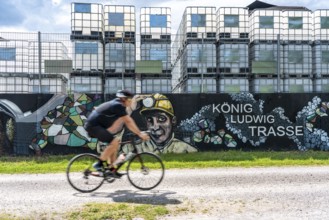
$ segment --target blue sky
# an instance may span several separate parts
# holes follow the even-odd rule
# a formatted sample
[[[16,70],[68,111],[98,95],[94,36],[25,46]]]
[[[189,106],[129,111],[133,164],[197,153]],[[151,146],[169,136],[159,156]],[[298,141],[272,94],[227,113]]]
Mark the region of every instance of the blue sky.
[[[136,11],[137,23],[139,20],[139,12],[141,7],[170,7],[172,14],[172,31],[174,34],[180,22],[185,8],[189,6],[213,6],[217,9],[221,7],[245,7],[253,2],[253,0],[98,0],[80,0],[76,1],[68,0],[2,0],[0,6],[0,31],[3,32],[35,32],[40,31],[44,33],[70,33],[71,29],[71,2],[92,3],[99,3],[105,5],[132,5],[136,7]],[[277,5],[294,6],[303,6],[312,10],[321,9],[328,9],[328,0],[296,0],[292,1],[282,0],[264,0],[264,2]]]

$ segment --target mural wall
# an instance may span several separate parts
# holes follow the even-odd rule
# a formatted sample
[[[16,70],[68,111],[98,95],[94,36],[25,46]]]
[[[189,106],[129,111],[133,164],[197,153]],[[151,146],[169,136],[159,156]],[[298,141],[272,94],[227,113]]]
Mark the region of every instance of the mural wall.
[[[329,147],[328,133],[329,129],[328,121],[329,95],[325,94],[261,94],[240,93],[236,94],[155,94],[143,95],[132,115],[141,129],[151,131],[151,141],[143,142],[138,146],[141,150],[168,153],[188,153],[200,151],[217,151],[230,149],[247,150],[298,150],[303,151],[311,149],[328,151]],[[80,94],[64,95],[26,94],[0,94],[0,155],[11,154],[62,154],[86,152],[95,152],[100,149],[101,144],[97,139],[89,137],[83,127],[84,122],[92,110],[104,101],[101,95]],[[132,146],[126,145],[120,150],[128,152]],[[111,100],[114,96],[108,96],[105,100]]]

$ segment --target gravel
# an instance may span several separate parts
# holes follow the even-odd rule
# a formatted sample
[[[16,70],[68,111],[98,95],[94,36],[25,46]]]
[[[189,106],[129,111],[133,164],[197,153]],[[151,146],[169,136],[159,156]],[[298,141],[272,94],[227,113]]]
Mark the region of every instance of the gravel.
[[[163,181],[156,189],[149,191],[140,191],[131,186],[126,177],[109,184],[105,184],[95,192],[85,194],[77,192],[68,184],[65,174],[34,174],[0,175],[0,213],[7,213],[18,216],[28,216],[37,219],[41,216],[45,218],[53,218],[53,213],[63,213],[76,209],[89,202],[99,202],[103,203],[122,202],[137,204],[147,204],[166,205],[174,214],[160,218],[165,220],[178,219],[235,219],[327,219],[329,215],[328,203],[329,199],[329,166],[317,166],[315,167],[282,167],[260,168],[227,168],[205,169],[179,169],[167,170]]]

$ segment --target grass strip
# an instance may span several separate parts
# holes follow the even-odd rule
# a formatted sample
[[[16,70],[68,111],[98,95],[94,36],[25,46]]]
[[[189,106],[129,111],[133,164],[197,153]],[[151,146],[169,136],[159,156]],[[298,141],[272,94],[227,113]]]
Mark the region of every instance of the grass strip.
[[[165,165],[166,169],[186,169],[232,167],[251,167],[290,166],[304,166],[329,165],[329,152],[319,151],[311,151],[303,152],[299,151],[277,152],[270,151],[266,152],[262,151],[252,151],[248,152],[231,150],[230,151],[210,152],[202,152],[187,154],[166,154],[160,155]],[[14,157],[4,156],[0,157],[0,174],[38,173],[65,173],[69,161],[74,155],[59,156],[53,155],[48,156],[46,155],[39,157],[32,156],[28,157],[24,157],[18,156]]]
[[[135,204],[117,203],[113,204],[103,203],[90,203],[85,205],[84,205],[82,209],[77,211],[71,212],[67,214],[67,219],[72,220],[80,219],[89,220],[109,219],[114,220],[124,219],[126,220],[139,219],[150,220],[154,220],[161,216],[168,214],[169,210],[165,206],[155,205],[147,205],[143,204],[141,205]]]

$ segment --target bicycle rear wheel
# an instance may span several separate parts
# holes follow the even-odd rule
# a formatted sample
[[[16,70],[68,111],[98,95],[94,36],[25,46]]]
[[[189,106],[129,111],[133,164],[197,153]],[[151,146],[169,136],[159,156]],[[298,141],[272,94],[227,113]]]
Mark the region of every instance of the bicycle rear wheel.
[[[164,176],[165,169],[162,160],[156,155],[152,153],[147,152],[143,152],[135,155],[129,162],[127,168],[127,174],[129,182],[135,187],[142,190],[149,190],[154,188],[160,184]]]
[[[86,193],[94,191],[100,187],[103,183],[104,181],[104,177],[100,176],[98,172],[93,167],[93,163],[94,163],[99,159],[97,155],[86,153],[84,154],[80,154],[71,159],[69,163],[66,171],[67,177],[67,179],[70,185],[75,189],[81,192]]]

